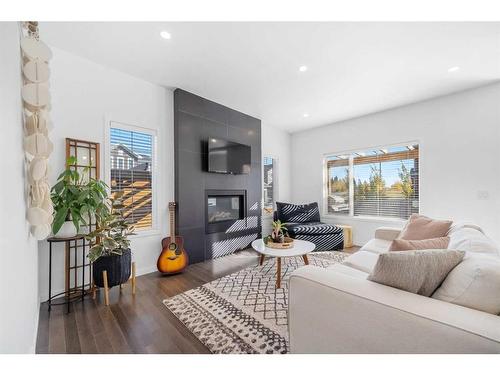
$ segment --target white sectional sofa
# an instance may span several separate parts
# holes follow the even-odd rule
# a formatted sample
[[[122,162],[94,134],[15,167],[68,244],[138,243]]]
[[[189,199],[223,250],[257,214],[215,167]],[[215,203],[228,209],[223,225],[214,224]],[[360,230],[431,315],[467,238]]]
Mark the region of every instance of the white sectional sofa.
[[[495,315],[435,299],[411,293],[369,281],[367,277],[376,263],[379,254],[387,251],[391,243],[400,233],[400,229],[380,228],[375,232],[375,238],[345,260],[343,264],[336,264],[326,269],[313,266],[301,267],[291,274],[289,285],[289,325],[290,347],[292,353],[500,353],[500,316]],[[450,249],[464,250],[470,253],[481,252],[500,257],[500,250],[476,225],[457,224],[450,229]]]

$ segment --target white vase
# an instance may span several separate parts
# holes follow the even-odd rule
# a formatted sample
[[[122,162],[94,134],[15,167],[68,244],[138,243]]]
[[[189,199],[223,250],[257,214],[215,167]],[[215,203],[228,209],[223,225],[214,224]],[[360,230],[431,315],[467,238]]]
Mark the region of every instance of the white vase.
[[[72,221],[65,221],[55,236],[59,238],[68,238],[76,236],[77,232],[76,228],[73,223]]]

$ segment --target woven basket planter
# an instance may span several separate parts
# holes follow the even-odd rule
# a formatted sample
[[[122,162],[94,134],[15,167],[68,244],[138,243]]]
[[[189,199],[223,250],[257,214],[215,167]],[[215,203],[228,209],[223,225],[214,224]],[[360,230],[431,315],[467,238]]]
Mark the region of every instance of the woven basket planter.
[[[112,287],[118,285],[126,283],[129,279],[131,274],[131,250],[129,249],[123,250],[122,255],[116,255],[116,254],[100,257],[93,264],[93,277],[95,285],[99,287],[104,287],[103,271],[107,271],[108,287]]]

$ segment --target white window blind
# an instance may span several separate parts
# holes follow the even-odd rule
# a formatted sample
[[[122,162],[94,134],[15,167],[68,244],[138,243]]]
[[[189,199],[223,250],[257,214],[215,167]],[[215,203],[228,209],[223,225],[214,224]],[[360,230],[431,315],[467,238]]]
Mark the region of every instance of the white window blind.
[[[111,192],[124,191],[123,202],[125,206],[124,214],[128,222],[133,223],[138,231],[152,229],[153,227],[153,199],[152,182],[153,178],[151,164],[153,160],[153,137],[151,134],[111,127],[110,132],[110,138]],[[125,163],[128,158],[131,162]],[[113,164],[113,160],[118,161]]]
[[[418,213],[419,209],[419,148],[416,143],[402,146],[380,148],[356,152],[343,155],[334,155],[327,157],[326,163],[327,173],[327,213],[338,214],[354,216],[367,216],[390,217],[406,219],[413,213]]]

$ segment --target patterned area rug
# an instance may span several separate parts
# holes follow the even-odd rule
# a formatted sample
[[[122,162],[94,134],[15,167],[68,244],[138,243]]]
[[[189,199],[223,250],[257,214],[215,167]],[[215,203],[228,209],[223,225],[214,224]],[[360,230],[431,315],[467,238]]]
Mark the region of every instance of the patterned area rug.
[[[276,290],[276,267],[274,258],[269,259],[261,266],[256,265],[213,281],[163,301],[167,308],[180,319],[187,328],[213,353],[268,353],[288,353],[288,326],[287,322],[288,300],[288,279],[291,272],[304,265],[301,257],[282,258],[282,288]],[[342,262],[349,254],[333,251],[308,253],[309,264],[323,267],[327,267],[335,263]]]

